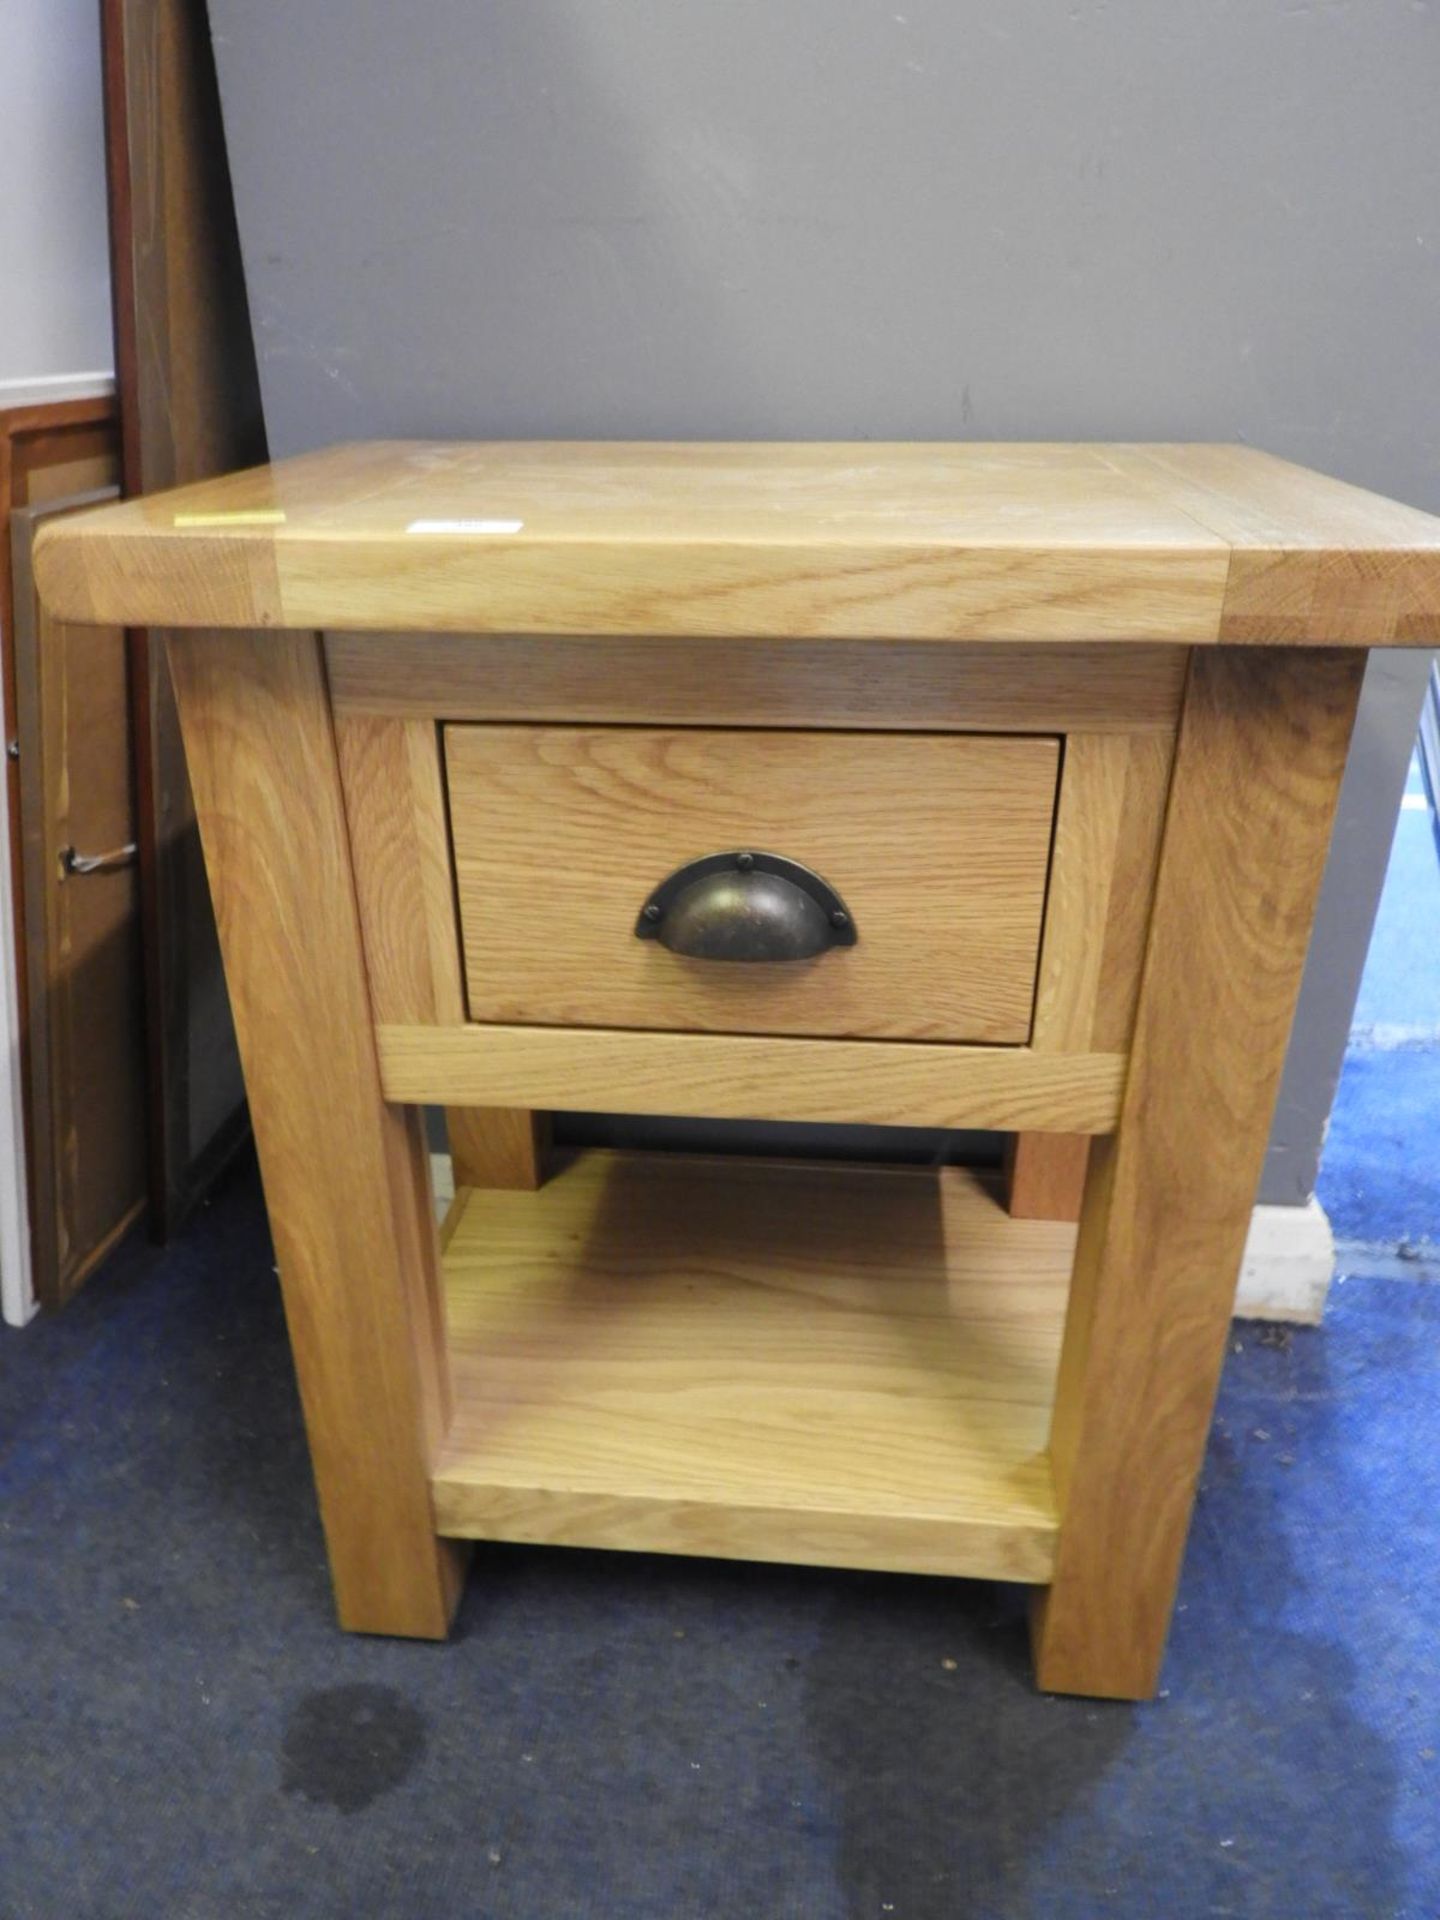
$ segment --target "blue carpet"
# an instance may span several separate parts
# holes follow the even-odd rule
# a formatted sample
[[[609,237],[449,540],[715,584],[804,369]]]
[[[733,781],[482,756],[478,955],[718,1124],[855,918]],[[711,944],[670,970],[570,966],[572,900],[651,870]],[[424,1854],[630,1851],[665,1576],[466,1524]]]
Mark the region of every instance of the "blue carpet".
[[[1030,1687],[1019,1594],[976,1584],[571,1552],[492,1549],[480,1553],[453,1643],[443,1648],[347,1638],[331,1627],[327,1579],[257,1181],[243,1169],[165,1254],[131,1243],[64,1316],[0,1338],[0,1907],[2,1920],[467,1920],[731,1920],[1077,1920],[1234,1915],[1258,1920],[1433,1920],[1440,1911],[1440,1293],[1398,1249],[1432,1245],[1440,1209],[1430,1163],[1439,1088],[1399,1082],[1425,1049],[1360,1037],[1333,1126],[1324,1191],[1355,1249],[1376,1248],[1404,1277],[1375,1277],[1354,1262],[1322,1331],[1237,1328],[1225,1375],[1160,1701],[1138,1708],[1038,1697]]]

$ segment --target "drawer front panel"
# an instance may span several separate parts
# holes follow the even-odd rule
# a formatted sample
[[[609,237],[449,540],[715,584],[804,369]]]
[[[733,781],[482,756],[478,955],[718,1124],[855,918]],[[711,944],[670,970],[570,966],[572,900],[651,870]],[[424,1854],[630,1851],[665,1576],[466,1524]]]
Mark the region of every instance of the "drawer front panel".
[[[1048,738],[455,725],[445,728],[445,756],[470,1019],[504,1023],[1022,1043],[1030,1028],[1059,758],[1059,742]],[[733,848],[782,855],[818,873],[845,900],[858,938],[808,959],[749,963],[686,957],[634,932],[651,890],[688,862]]]

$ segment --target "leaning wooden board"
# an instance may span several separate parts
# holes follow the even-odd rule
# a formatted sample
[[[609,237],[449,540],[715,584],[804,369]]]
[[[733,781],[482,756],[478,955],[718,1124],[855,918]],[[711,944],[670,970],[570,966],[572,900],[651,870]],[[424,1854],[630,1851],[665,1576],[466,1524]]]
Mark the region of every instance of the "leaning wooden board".
[[[166,624],[257,1132],[342,1622],[374,1631],[443,1635],[457,1591],[461,1539],[487,1537],[988,1575],[1033,1584],[1037,1677],[1059,1690],[1141,1698],[1156,1687],[1227,1326],[1367,649],[1440,638],[1440,522],[1243,448],[399,445],[347,447],[69,521],[41,542],[40,581],[63,617]],[[967,1175],[546,1154],[529,1111],[567,1105],[618,1112],[995,1127],[1028,1134],[1011,1211]],[[456,1133],[463,1194],[437,1246],[419,1105],[471,1109]],[[1078,1237],[1035,1219],[1085,1169]]]
[[[208,21],[192,0],[100,0],[107,176],[116,364],[125,493],[131,495],[200,480],[264,457],[266,446]],[[129,635],[145,985],[150,1226],[160,1239],[174,1232],[247,1133],[242,1079],[165,652],[165,635],[137,630]]]

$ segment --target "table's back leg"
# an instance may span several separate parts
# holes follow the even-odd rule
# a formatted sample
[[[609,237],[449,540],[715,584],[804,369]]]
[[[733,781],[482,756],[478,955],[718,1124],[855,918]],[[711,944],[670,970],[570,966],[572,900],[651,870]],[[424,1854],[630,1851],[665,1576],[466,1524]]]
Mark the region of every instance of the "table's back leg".
[[[551,1141],[551,1116],[545,1112],[526,1109],[478,1108],[447,1108],[446,1122],[457,1190],[464,1187],[535,1191],[544,1184]]]
[[[1092,1147],[1053,1422],[1051,1451],[1062,1521],[1053,1584],[1037,1596],[1033,1638],[1038,1683],[1049,1690],[1126,1698],[1149,1697],[1158,1676],[1232,1311],[1234,1290],[1285,1053],[1364,664],[1364,653],[1349,650],[1199,649],[1193,655],[1171,787],[1127,1086],[1117,1135]]]
[[[381,1091],[335,747],[318,637],[312,634],[229,632],[179,635],[171,641],[171,664],[242,1057],[341,1625],[357,1631],[443,1637],[461,1587],[462,1550],[434,1535],[429,1468],[447,1417],[448,1380],[427,1158],[419,1112],[386,1105]]]
[[[1006,1146],[1003,1170],[1007,1209],[1014,1218],[1062,1221],[1079,1220],[1090,1147],[1090,1136],[1029,1132],[1010,1135]]]

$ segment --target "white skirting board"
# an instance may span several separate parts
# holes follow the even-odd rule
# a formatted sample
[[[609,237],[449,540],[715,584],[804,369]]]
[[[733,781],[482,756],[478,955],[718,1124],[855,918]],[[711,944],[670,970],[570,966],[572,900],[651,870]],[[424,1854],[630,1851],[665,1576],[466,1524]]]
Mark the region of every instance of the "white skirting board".
[[[1238,1318],[1317,1324],[1321,1321],[1335,1263],[1335,1248],[1329,1222],[1318,1202],[1313,1199],[1303,1207],[1259,1205],[1254,1210],[1237,1290],[1235,1313]],[[431,1158],[437,1214],[442,1217],[455,1193],[449,1154],[435,1153]]]
[[[1335,1245],[1329,1220],[1314,1197],[1304,1206],[1259,1205],[1254,1209],[1237,1290],[1235,1310],[1236,1317],[1314,1325],[1321,1322],[1335,1264]]]

